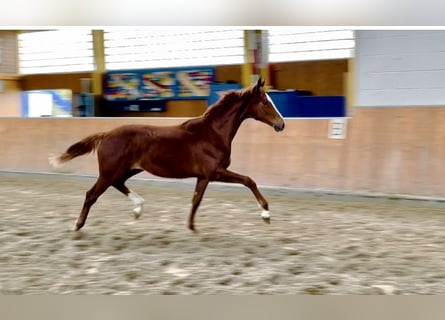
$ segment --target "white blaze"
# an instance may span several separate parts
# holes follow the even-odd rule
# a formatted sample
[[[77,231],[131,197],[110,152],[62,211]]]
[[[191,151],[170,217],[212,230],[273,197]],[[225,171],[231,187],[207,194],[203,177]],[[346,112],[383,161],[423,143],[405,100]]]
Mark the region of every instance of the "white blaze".
[[[266,92],[266,96],[268,100],[271,104],[280,117],[283,118],[281,114],[278,110],[276,106],[273,101],[267,93]]]

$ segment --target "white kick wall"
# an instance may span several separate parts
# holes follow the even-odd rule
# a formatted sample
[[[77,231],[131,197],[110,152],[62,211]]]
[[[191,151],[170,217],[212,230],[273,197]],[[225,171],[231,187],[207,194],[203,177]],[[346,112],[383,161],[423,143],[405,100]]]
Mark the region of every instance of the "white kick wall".
[[[357,30],[356,35],[355,72],[356,106],[370,107],[377,106],[445,106],[445,30]]]

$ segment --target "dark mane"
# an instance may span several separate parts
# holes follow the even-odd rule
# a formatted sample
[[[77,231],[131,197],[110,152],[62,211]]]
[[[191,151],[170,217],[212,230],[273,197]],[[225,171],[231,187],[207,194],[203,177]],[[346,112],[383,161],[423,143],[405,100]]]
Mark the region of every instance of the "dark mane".
[[[253,87],[243,89],[239,90],[232,90],[225,93],[218,101],[208,108],[204,114],[204,117],[215,113],[224,112],[233,105],[250,97],[253,92]]]
[[[209,107],[201,116],[187,120],[179,125],[184,128],[193,126],[202,122],[209,118],[222,118],[232,107],[236,105],[240,105],[240,102],[243,102],[250,97],[253,92],[253,88],[249,87],[244,89],[227,91],[219,100]]]

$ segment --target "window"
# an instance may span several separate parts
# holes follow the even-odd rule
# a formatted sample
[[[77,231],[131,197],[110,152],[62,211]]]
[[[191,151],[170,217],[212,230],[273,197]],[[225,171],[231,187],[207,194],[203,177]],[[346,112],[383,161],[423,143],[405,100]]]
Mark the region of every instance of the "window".
[[[242,28],[218,27],[116,27],[104,29],[105,63],[107,70],[198,66],[244,64],[244,32]],[[54,30],[23,32],[19,34],[19,73],[24,74],[94,71],[93,42],[91,29],[77,27]],[[272,27],[264,31],[268,33],[269,62],[346,58],[352,57],[355,43],[353,30],[335,27]]]
[[[302,28],[272,28],[268,30],[269,54],[269,62],[282,62],[289,61],[312,60],[339,59],[352,57],[355,44],[353,30],[337,28],[310,28],[306,27]]]
[[[42,31],[32,31],[20,33],[18,37],[19,49],[19,73],[24,74],[53,73],[66,72],[94,71],[93,44],[91,29],[74,28],[72,29]]]
[[[115,70],[145,68],[156,68],[171,67],[240,64],[244,63],[244,34],[242,29],[195,27],[183,27],[179,28],[165,27],[160,28],[149,27],[145,28],[113,28],[104,30],[105,62],[106,70]]]

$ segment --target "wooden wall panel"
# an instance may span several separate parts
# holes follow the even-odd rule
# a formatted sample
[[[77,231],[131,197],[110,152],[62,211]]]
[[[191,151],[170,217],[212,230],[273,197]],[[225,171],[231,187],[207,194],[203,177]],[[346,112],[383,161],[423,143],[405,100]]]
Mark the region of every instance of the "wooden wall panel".
[[[0,30],[0,45],[1,53],[0,74],[18,74],[18,57],[17,36],[17,32],[9,30]]]
[[[330,60],[325,61],[290,62],[288,63],[272,64],[271,68],[272,78],[274,82],[274,88],[279,90],[294,89],[310,90],[317,95],[341,95],[345,93],[344,75],[348,70],[348,60]],[[66,88],[73,90],[73,93],[80,93],[80,78],[92,78],[92,73],[65,73],[63,74],[30,75],[22,77],[22,84],[23,90],[50,89]],[[215,80],[219,82],[235,81],[241,84],[241,65],[230,65],[226,66],[217,66],[215,73]]]
[[[223,82],[234,81],[238,83],[242,83],[242,71],[241,65],[228,65],[226,66],[216,66],[215,69],[215,81],[219,82]]]
[[[290,89],[309,90],[315,95],[343,95],[345,91],[344,75],[348,72],[348,59],[343,59],[339,60],[307,61],[297,62],[273,63],[270,68],[272,83],[275,89],[283,90]]]
[[[31,90],[58,89],[71,89],[74,94],[81,92],[81,85],[80,83],[82,78],[91,78],[93,73],[87,72],[82,72],[80,73],[71,73],[49,74],[44,74],[28,75],[22,76],[22,87],[24,91]]]
[[[445,107],[425,107],[403,108],[357,108],[352,119],[348,120],[346,139],[338,140],[328,138],[329,119],[288,119],[285,131],[277,133],[270,127],[250,119],[243,124],[233,142],[231,169],[251,176],[259,184],[293,187],[306,189],[414,195],[445,198],[445,148],[443,142],[445,138],[445,128],[442,124],[445,114]],[[0,170],[39,172],[55,172],[47,163],[48,154],[63,151],[71,144],[91,133],[110,129],[123,124],[134,123],[164,125],[178,124],[185,120],[177,118],[27,118],[1,118],[0,123]],[[71,162],[60,172],[97,175],[97,166],[95,155],[87,155]]]
[[[3,92],[0,92],[0,117],[21,117],[21,86],[20,81],[18,76],[5,74],[0,74],[0,80],[2,83],[3,88]]]
[[[347,60],[334,60],[330,61],[324,61],[298,62],[277,64],[272,66],[273,77],[275,85],[274,88],[282,90],[291,89],[296,89],[309,90],[318,95],[343,95],[346,89],[345,78],[348,64]],[[21,77],[21,90],[54,89],[71,89],[74,94],[80,93],[80,79],[85,78],[92,78],[92,73],[81,73],[46,74],[38,75],[28,75]],[[151,117],[155,116],[170,117],[188,117],[198,115],[205,111],[206,105],[206,100],[183,101],[172,101],[168,103],[167,112],[161,113],[130,113],[110,114],[103,110],[100,104],[98,106],[98,115],[111,116]],[[241,65],[231,65],[227,66],[217,66],[215,73],[215,80],[219,82],[235,81],[241,83]]]

